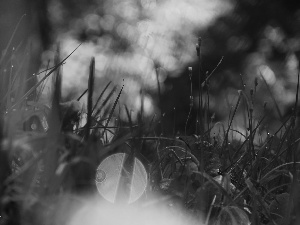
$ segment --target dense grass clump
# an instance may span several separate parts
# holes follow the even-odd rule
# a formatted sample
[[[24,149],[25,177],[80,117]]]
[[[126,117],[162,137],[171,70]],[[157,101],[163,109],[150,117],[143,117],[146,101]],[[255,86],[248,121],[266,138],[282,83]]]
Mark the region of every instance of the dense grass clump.
[[[299,81],[297,86],[295,106],[292,113],[273,134],[263,130],[262,126],[268,114],[256,115],[255,100],[257,80],[248,92],[246,88],[238,91],[236,103],[233,107],[227,124],[218,123],[209,117],[209,82],[214,71],[203,78],[200,70],[198,88],[197,121],[190,121],[190,115],[194,106],[192,77],[193,71],[189,69],[191,83],[190,108],[183,131],[185,135],[161,135],[157,131],[161,127],[160,119],[146,120],[143,114],[143,103],[137,121],[132,120],[130,109],[120,106],[119,101],[124,87],[113,86],[110,81],[97,97],[94,92],[95,74],[95,59],[91,59],[87,89],[81,96],[69,102],[61,103],[61,67],[69,56],[62,60],[58,49],[53,67],[46,70],[44,75],[31,89],[26,89],[23,71],[26,62],[12,66],[14,52],[3,55],[0,62],[2,92],[0,96],[1,101],[0,198],[0,224],[76,224],[83,221],[90,224],[141,224],[209,224],[213,225],[222,224],[286,224],[300,224],[299,168],[299,129],[296,125],[298,99]],[[132,174],[134,158],[138,158],[144,164],[147,171],[147,187],[141,198],[130,206],[126,202],[109,203],[98,194],[95,183],[97,167],[105,157],[118,152],[126,153],[129,157],[127,172]],[[38,100],[46,80],[52,75],[53,93],[50,106],[41,104]],[[247,123],[247,130],[244,134],[232,128],[232,122],[243,104]],[[83,110],[80,102],[83,95],[87,95],[87,107]],[[120,120],[120,110],[124,110],[127,116],[126,122]],[[187,134],[188,126],[196,126],[195,134]],[[201,38],[196,48],[200,62]],[[241,139],[232,138],[238,133]]]

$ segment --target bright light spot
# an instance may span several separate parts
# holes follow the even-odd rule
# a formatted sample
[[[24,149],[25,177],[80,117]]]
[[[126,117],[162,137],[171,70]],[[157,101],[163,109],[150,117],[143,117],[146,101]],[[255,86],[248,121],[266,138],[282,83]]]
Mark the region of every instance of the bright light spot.
[[[93,201],[89,201],[85,204],[81,206],[78,210],[74,212],[69,221],[66,225],[83,225],[81,224],[96,225],[100,224],[107,225],[114,225],[118,224],[127,225],[170,225],[168,224],[177,225],[192,225],[196,224],[200,225],[203,224],[199,219],[193,218],[187,213],[172,206],[169,206],[161,201],[161,203],[157,200],[155,200],[159,203],[148,206],[139,205],[133,206],[128,205],[124,206],[108,204],[101,203],[94,200]]]
[[[274,85],[272,89],[276,99],[280,104],[279,105],[280,108],[283,108],[284,105],[287,105],[292,103],[295,102],[295,94],[294,90],[293,90],[286,88],[286,81],[284,80],[281,80],[277,81],[275,85]]]
[[[79,128],[82,128],[86,125],[87,121],[87,114],[85,113],[81,113],[80,116],[79,124]]]
[[[265,35],[274,45],[278,45],[282,43],[283,39],[285,38],[285,34],[284,34],[282,29],[278,27],[267,26],[264,33],[265,33]]]
[[[105,158],[100,164],[97,169],[96,178],[96,185],[99,192],[106,200],[114,204],[117,200],[118,193],[117,193],[124,184],[124,180],[129,179],[131,184],[125,184],[130,190],[127,194],[125,191],[128,203],[132,203],[138,200],[144,193],[146,189],[148,177],[147,172],[144,166],[141,161],[137,158],[134,159],[133,165],[133,169],[132,174],[122,174],[122,170],[124,166],[125,161],[128,157],[128,154],[122,153],[116,153]]]
[[[296,76],[298,72],[299,68],[299,63],[297,58],[295,54],[291,54],[287,57],[286,61],[287,77],[288,75],[289,82],[296,84],[297,82],[297,76]]]
[[[266,65],[262,65],[258,67],[258,69],[257,73],[260,74],[261,72],[261,74],[269,85],[274,85],[276,82],[276,77],[274,72]]]
[[[144,96],[143,101],[144,115],[148,116],[152,114],[154,110],[153,103],[151,97],[147,96]],[[142,100],[140,96],[135,99],[135,108],[137,108],[137,109],[141,107],[141,104]]]
[[[88,27],[88,29],[94,30],[98,30],[99,26],[100,18],[98,15],[94,14],[89,14],[85,17],[85,21]]]
[[[289,70],[293,71],[298,70],[298,66],[299,64],[297,58],[295,54],[292,54],[288,56],[287,61],[287,66]]]

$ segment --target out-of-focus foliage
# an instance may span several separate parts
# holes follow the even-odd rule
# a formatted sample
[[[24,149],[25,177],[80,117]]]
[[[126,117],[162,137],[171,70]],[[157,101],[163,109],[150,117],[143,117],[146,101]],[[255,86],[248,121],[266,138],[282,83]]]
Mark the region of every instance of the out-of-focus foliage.
[[[223,55],[223,61],[210,80],[209,87],[211,111],[217,114],[216,120],[223,120],[236,98],[236,90],[245,88],[248,92],[253,86],[254,79],[258,77],[257,102],[261,109],[258,113],[263,113],[263,102],[267,100],[270,119],[275,128],[278,124],[273,121],[280,118],[274,107],[271,95],[275,97],[282,115],[287,113],[295,98],[295,88],[300,44],[299,37],[300,13],[298,9],[299,3],[295,0],[288,1],[278,0],[259,1],[255,0],[209,1],[146,0],[106,1],[43,0],[38,2],[18,1],[1,3],[1,49],[3,50],[19,18],[25,13],[27,14],[20,25],[9,50],[21,43],[25,46],[26,40],[31,40],[32,57],[28,75],[34,73],[42,62],[41,68],[45,69],[53,59],[54,52],[50,46],[58,41],[61,45],[63,54],[67,54],[83,41],[83,44],[64,66],[63,84],[65,97],[72,95],[78,96],[86,88],[88,76],[85,65],[89,62],[91,54],[95,56],[96,64],[97,87],[103,86],[109,79],[118,85],[124,81],[125,87],[122,101],[135,111],[134,118],[141,105],[141,89],[145,91],[144,106],[146,115],[157,111],[157,73],[162,94],[162,111],[168,115],[174,115],[176,110],[177,119],[187,117],[189,104],[189,82],[185,67],[193,65],[194,99],[194,109],[197,109],[198,83],[198,67],[195,48],[198,35],[202,37],[202,74],[212,71]],[[176,126],[182,130],[186,120],[180,120]],[[266,81],[272,94],[268,92],[262,76]]]
[[[256,92],[255,105],[257,110],[256,119],[264,114],[268,115],[265,129],[273,130],[281,124],[280,120],[288,114],[295,101],[300,43],[300,14],[298,1],[282,1],[278,0],[272,1],[241,0],[243,1],[232,1],[234,7],[232,11],[220,17],[206,29],[198,29],[198,35],[202,37],[202,74],[211,73],[223,55],[224,59],[221,64],[215,72],[209,83],[210,107],[211,112],[216,114],[215,120],[228,120],[225,117],[237,100],[237,90],[245,90],[248,95],[252,89]],[[172,90],[167,94],[165,99],[175,99],[175,103],[164,104],[165,109],[170,115],[174,115],[174,105],[177,111],[176,118],[183,118],[188,114],[189,98],[189,80],[186,74],[177,79],[169,79],[166,83]],[[198,103],[197,97],[198,81],[198,62],[195,61],[193,79],[194,91],[194,105]],[[238,113],[234,128],[245,133],[244,114]],[[276,100],[281,116],[276,109],[272,96]],[[177,127],[184,126],[184,120]],[[268,107],[263,107],[265,100]],[[262,78],[264,78],[269,87],[268,88]]]
[[[130,0],[126,1],[90,1],[86,3],[67,1],[51,1],[50,7],[51,21],[56,27],[58,35],[65,51],[70,51],[81,40],[85,44],[78,50],[78,55],[65,66],[64,85],[67,91],[75,87],[81,90],[85,89],[76,85],[73,76],[85,83],[87,79],[86,72],[81,65],[88,62],[90,54],[95,54],[97,75],[100,79],[99,86],[104,79],[111,79],[118,84],[125,78],[125,91],[124,100],[131,108],[138,110],[140,103],[140,88],[154,94],[157,90],[156,72],[158,72],[161,85],[161,91],[170,97],[163,98],[164,112],[171,116],[176,107],[178,117],[186,118],[188,112],[189,98],[189,81],[186,75],[185,68],[189,65],[194,65],[194,100],[197,107],[198,84],[198,64],[196,60],[195,44],[198,36],[202,36],[202,73],[211,72],[223,55],[224,59],[210,81],[209,88],[211,96],[210,101],[211,111],[216,112],[217,118],[222,120],[234,103],[237,89],[245,89],[248,93],[252,87],[256,77],[259,85],[255,88],[259,97],[256,101],[260,108],[258,114],[263,113],[263,105],[266,100],[270,111],[270,119],[276,128],[278,124],[273,121],[281,118],[274,109],[273,95],[277,102],[282,115],[287,113],[289,106],[293,104],[295,98],[296,78],[298,67],[298,54],[300,46],[299,35],[299,14],[297,1],[265,1],[247,0],[226,2],[214,1],[143,1]],[[149,113],[154,111],[153,105],[157,104],[155,95],[148,95],[146,99]],[[179,121],[178,127],[184,127],[185,120]],[[264,84],[263,77],[269,87]]]
[[[258,77],[258,85],[257,90],[259,94],[258,100],[261,105],[266,100],[272,105],[272,101],[261,76],[263,76],[270,88],[280,107],[281,113],[285,114],[285,107],[294,103],[298,69],[298,61],[300,46],[300,14],[298,1],[267,1],[245,0],[236,2],[235,8],[231,13],[221,17],[205,31],[201,32],[204,38],[203,44],[204,48],[203,66],[205,70],[211,70],[211,59],[217,60],[221,55],[225,56],[220,72],[215,76],[219,79],[211,79],[211,91],[216,94],[217,99],[216,109],[226,107],[221,103],[225,98],[218,98],[225,93],[217,87],[230,88],[243,89],[243,82],[246,86],[247,92],[253,87],[254,79]],[[244,81],[241,81],[240,75],[241,73]]]
[[[118,84],[122,83],[124,78],[124,86],[123,102],[127,104],[130,109],[134,109],[133,118],[140,107],[141,101],[140,89],[147,93],[144,97],[144,107],[145,115],[149,115],[155,111],[156,97],[150,94],[157,92],[157,73],[159,73],[159,80],[161,84],[161,91],[165,91],[163,83],[168,76],[172,77],[179,76],[185,68],[186,64],[193,61],[194,55],[193,41],[197,39],[196,31],[207,26],[219,15],[228,12],[232,5],[227,1],[197,1],[193,0],[185,1],[177,1],[133,0],[117,1],[91,1],[87,2],[79,1],[51,1],[50,8],[51,19],[56,26],[58,38],[62,46],[63,53],[69,52],[80,42],[85,42],[64,67],[64,77],[63,81],[64,91],[67,92],[75,88],[79,91],[84,91],[87,82],[86,69],[82,66],[90,60],[90,55],[95,55],[96,67],[97,86],[101,86],[107,78]],[[52,58],[51,52],[46,52],[44,56],[45,68],[48,58]]]

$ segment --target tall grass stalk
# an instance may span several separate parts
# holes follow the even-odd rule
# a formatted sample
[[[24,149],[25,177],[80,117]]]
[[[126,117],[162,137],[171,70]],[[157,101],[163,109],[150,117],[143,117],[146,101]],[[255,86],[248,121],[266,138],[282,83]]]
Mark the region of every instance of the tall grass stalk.
[[[189,110],[185,125],[185,137],[187,134],[187,129],[188,121],[189,121],[193,106],[194,102],[193,95],[192,77],[192,67],[190,67],[188,68],[189,72],[190,86],[190,93],[189,106]]]
[[[197,116],[197,120],[196,122],[198,123],[196,127],[196,133],[201,135],[204,130],[202,114],[202,104],[203,106],[202,99],[202,84],[201,86],[202,78],[202,68],[201,63],[202,65],[201,52],[202,38],[200,37],[198,38],[198,42],[196,45],[196,50],[198,58],[198,93],[199,91],[198,98],[198,103]]]
[[[94,84],[95,76],[95,59],[94,57],[91,59],[89,71],[88,87],[88,91],[87,110],[87,120],[85,133],[85,137],[88,141],[90,133],[90,128],[92,124],[93,103]]]

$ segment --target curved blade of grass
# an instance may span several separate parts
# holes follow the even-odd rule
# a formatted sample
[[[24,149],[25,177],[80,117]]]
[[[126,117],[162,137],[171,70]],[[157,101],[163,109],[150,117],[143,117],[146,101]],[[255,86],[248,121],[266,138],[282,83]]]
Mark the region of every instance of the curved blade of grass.
[[[100,153],[100,157],[107,154],[111,151],[115,149],[117,147],[125,143],[125,141],[127,141],[131,136],[131,134],[129,133],[111,143],[107,145],[103,148],[101,149]]]
[[[92,114],[93,113],[97,106],[100,100],[103,96],[105,92],[111,83],[111,80],[105,87],[101,93],[100,94],[92,110]]]
[[[280,185],[279,185],[273,188],[269,189],[263,197],[263,201],[265,201],[266,197],[271,193],[277,189],[279,189],[283,187],[288,186],[291,184],[289,183],[285,183]]]
[[[283,175],[287,175],[285,176],[289,177],[289,173],[290,171],[286,169],[287,170],[281,169],[283,170],[277,170],[273,171],[273,173],[268,175],[268,176],[264,178],[263,182],[260,182],[261,185],[265,185],[276,178],[281,176]]]
[[[114,87],[110,92],[101,105],[97,110],[94,116],[94,117],[98,117],[103,107],[105,107],[108,102],[109,101],[116,90],[117,88],[115,85]]]
[[[267,179],[269,175],[273,173],[275,171],[281,168],[282,167],[295,164],[300,164],[300,162],[288,162],[290,163],[285,163],[278,166],[274,168],[263,176],[260,180],[259,182],[262,183]]]

